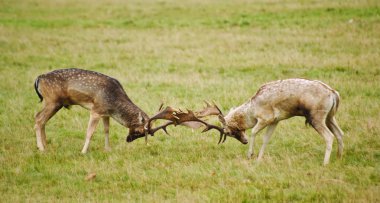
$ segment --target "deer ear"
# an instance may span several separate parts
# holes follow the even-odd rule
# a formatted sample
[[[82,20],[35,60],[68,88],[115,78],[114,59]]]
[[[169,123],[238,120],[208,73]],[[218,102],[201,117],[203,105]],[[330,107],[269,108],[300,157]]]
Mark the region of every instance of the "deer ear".
[[[230,129],[227,128],[223,128],[223,132],[228,135],[231,133]]]
[[[143,124],[145,120],[143,116],[142,117],[141,112],[139,112],[138,116],[138,120],[140,124]]]

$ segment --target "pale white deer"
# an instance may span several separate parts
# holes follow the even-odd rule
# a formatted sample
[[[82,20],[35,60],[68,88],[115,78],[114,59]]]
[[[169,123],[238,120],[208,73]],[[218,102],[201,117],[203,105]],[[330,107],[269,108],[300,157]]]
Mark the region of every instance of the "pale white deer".
[[[90,110],[90,119],[87,130],[85,143],[81,153],[86,153],[89,147],[91,138],[100,119],[103,120],[105,136],[105,148],[109,150],[109,127],[110,117],[114,118],[117,122],[130,129],[126,141],[131,142],[140,137],[147,137],[149,133],[152,137],[157,130],[162,129],[166,132],[166,126],[177,123],[176,111],[170,107],[166,108],[162,110],[151,118],[131,101],[127,95],[119,82],[115,79],[97,72],[73,68],[69,69],[65,69],[57,70],[38,76],[35,82],[35,90],[41,101],[43,101],[43,109],[35,115],[35,126],[38,150],[45,151],[46,143],[45,125],[50,118],[63,107],[67,108],[71,105],[79,105]],[[151,122],[156,119],[162,119],[171,120],[168,124],[151,129]]]
[[[245,130],[252,128],[252,134],[247,157],[251,158],[254,151],[255,136],[267,126],[267,130],[263,138],[263,144],[258,155],[258,160],[262,159],[265,148],[269,141],[278,123],[282,120],[297,116],[304,116],[306,119],[306,123],[310,124],[324,139],[326,143],[326,149],[323,164],[328,164],[332,148],[334,135],[338,142],[338,150],[337,154],[340,159],[343,153],[343,133],[335,119],[335,115],[338,109],[340,98],[339,93],[321,81],[301,79],[288,79],[271,82],[263,85],[251,99],[237,108],[232,109],[225,117],[216,105],[207,104],[206,108],[194,114],[199,118],[211,115],[218,115],[223,127],[218,129],[221,134],[219,144],[224,134],[223,143],[227,136],[234,137],[244,144],[249,143],[245,135]],[[209,130],[211,128],[206,128],[205,131]]]

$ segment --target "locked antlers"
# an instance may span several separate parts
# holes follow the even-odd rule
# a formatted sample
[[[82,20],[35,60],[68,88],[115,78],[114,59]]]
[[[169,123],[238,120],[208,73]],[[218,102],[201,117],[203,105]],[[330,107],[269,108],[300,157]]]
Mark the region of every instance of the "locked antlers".
[[[227,135],[222,127],[216,126],[208,123],[200,119],[208,116],[217,115],[221,123],[225,125],[224,117],[221,111],[215,103],[211,104],[205,100],[206,107],[200,111],[194,112],[187,109],[187,112],[181,110],[177,110],[169,106],[162,110],[162,103],[158,113],[154,116],[148,120],[145,126],[146,132],[145,137],[146,143],[148,134],[153,136],[155,132],[161,129],[167,133],[166,127],[170,125],[181,125],[193,128],[197,128],[203,125],[206,127],[202,131],[202,133],[214,129],[218,130],[220,133],[220,138],[218,144],[225,142]],[[155,120],[159,119],[169,120],[168,122],[162,125],[155,128],[151,128],[151,123]]]
[[[180,112],[178,115],[178,116],[180,119],[181,123],[187,124],[185,123],[190,122],[198,122],[206,126],[204,130],[201,132],[205,132],[208,131],[212,129],[215,129],[219,131],[220,133],[220,138],[219,144],[224,134],[224,130],[221,127],[206,123],[206,122],[198,118],[194,112],[190,110],[187,110],[187,112]],[[224,139],[225,141],[225,138]]]
[[[178,123],[178,119],[179,119],[176,115],[178,111],[178,110],[175,109],[169,106],[162,110],[163,104],[161,104],[158,113],[149,119],[145,125],[146,133],[147,131],[146,135],[149,134],[150,134],[153,136],[155,132],[161,129],[162,129],[167,133],[166,127],[172,124],[174,124]],[[160,119],[168,120],[170,121],[161,126],[151,129],[151,125],[152,121]]]

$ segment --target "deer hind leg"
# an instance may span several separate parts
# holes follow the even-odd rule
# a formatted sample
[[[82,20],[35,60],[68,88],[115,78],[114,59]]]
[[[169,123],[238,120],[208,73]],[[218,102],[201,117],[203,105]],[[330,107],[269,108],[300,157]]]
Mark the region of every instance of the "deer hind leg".
[[[261,160],[264,153],[265,148],[269,141],[277,125],[277,123],[272,123],[274,124],[269,125],[267,128],[266,134],[264,135],[263,140],[263,144],[260,150],[258,157],[258,161],[260,161]]]
[[[59,111],[62,107],[62,105],[58,103],[45,103],[44,107],[41,111],[36,114],[35,119],[35,128],[36,132],[37,146],[40,151],[44,151],[44,150],[46,146],[46,139],[45,126],[49,119],[54,116],[55,113]]]
[[[258,133],[267,126],[267,124],[261,120],[258,120],[256,124],[252,129],[251,135],[251,139],[248,152],[247,154],[247,158],[249,159],[253,156],[254,146],[255,138]]]
[[[100,115],[92,111],[90,114],[90,119],[88,125],[87,131],[86,134],[86,138],[85,143],[81,152],[84,154],[86,153],[89,147],[89,144],[92,136],[101,117]]]
[[[324,138],[326,143],[326,147],[323,165],[327,165],[329,162],[330,157],[332,149],[334,135],[333,134],[326,125],[326,116],[322,116],[313,117],[312,120],[312,125],[317,132]]]
[[[108,151],[110,150],[109,137],[109,127],[110,121],[109,117],[103,117],[104,132],[105,134],[105,150]]]
[[[337,140],[338,144],[338,150],[337,154],[338,158],[341,158],[343,154],[344,143],[343,142],[343,132],[340,128],[335,118],[336,117],[331,117],[327,119],[326,123],[331,132],[334,134]]]

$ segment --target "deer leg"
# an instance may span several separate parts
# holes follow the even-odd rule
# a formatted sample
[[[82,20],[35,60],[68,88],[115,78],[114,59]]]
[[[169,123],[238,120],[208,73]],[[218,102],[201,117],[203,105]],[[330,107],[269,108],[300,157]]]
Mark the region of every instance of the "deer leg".
[[[81,152],[84,154],[87,152],[91,138],[93,134],[100,119],[100,115],[94,112],[91,112],[87,130],[85,143]]]
[[[47,144],[47,140],[46,136],[45,125],[41,127],[41,138],[43,146],[46,148]]]
[[[258,120],[258,121],[254,127],[253,128],[251,134],[251,140],[249,148],[247,155],[247,158],[250,159],[253,155],[254,146],[255,138],[257,134],[258,133],[264,128],[267,126],[262,120]]]
[[[343,154],[344,143],[343,142],[343,132],[340,128],[337,122],[336,121],[335,117],[332,117],[328,119],[326,123],[331,132],[334,134],[337,140],[338,144],[338,150],[337,154],[338,158],[341,158]]]
[[[326,125],[325,121],[323,122],[317,122],[313,121],[312,124],[316,131],[324,138],[326,143],[326,147],[324,159],[323,165],[327,165],[329,163],[329,159],[331,154],[333,142],[333,138],[334,136],[333,134]]]
[[[263,138],[263,144],[260,150],[258,157],[258,161],[260,161],[262,158],[265,148],[269,141],[277,125],[277,123],[276,123],[269,125],[267,128],[267,129],[266,133]]]
[[[55,113],[59,111],[60,107],[61,109],[63,107],[61,105],[57,103],[53,103],[47,104],[45,102],[45,105],[43,109],[35,115],[35,128],[36,132],[37,146],[40,151],[44,151],[44,150],[46,146],[46,139],[45,126],[49,119],[54,116]]]
[[[110,150],[109,139],[109,127],[110,121],[109,117],[103,117],[104,132],[105,134],[105,150],[108,151]]]

